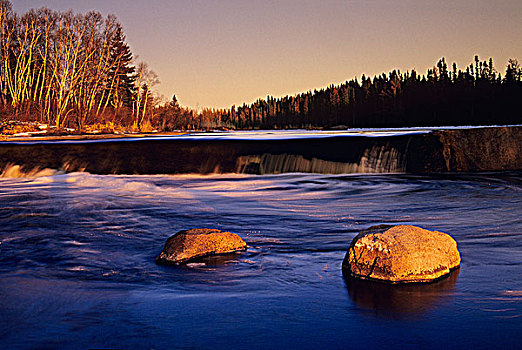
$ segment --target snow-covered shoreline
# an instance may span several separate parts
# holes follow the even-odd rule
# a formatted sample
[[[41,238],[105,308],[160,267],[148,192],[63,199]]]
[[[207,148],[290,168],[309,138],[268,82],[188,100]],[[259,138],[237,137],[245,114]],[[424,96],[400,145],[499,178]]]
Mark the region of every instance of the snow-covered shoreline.
[[[19,144],[46,144],[58,142],[76,144],[99,142],[128,142],[154,140],[249,140],[285,140],[327,138],[336,137],[385,137],[426,134],[436,131],[451,130],[462,130],[511,127],[522,127],[522,125],[489,125],[487,126],[451,126],[429,127],[387,128],[362,128],[342,130],[307,130],[303,129],[285,130],[257,130],[211,131],[179,131],[167,133],[148,133],[104,134],[97,133],[93,134],[67,135],[54,136],[40,135],[44,132],[34,132],[29,135],[16,135],[8,136],[4,140],[0,139],[0,143]]]

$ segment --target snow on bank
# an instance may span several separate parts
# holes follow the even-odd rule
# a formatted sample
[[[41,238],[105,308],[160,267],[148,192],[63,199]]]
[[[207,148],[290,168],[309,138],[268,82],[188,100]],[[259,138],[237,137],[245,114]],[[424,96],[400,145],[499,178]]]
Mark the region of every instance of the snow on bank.
[[[344,137],[389,137],[419,134],[428,134],[436,131],[508,127],[521,127],[522,125],[492,125],[490,126],[452,126],[430,127],[386,128],[364,128],[341,130],[271,130],[239,131],[199,132],[195,132],[168,134],[145,134],[135,135],[129,134],[128,136],[118,135],[108,135],[91,139],[85,139],[80,136],[75,136],[73,140],[67,136],[54,138],[17,140],[11,139],[0,143],[19,144],[52,144],[58,142],[65,144],[76,144],[106,142],[129,142],[155,140],[264,140],[281,140],[321,138]]]

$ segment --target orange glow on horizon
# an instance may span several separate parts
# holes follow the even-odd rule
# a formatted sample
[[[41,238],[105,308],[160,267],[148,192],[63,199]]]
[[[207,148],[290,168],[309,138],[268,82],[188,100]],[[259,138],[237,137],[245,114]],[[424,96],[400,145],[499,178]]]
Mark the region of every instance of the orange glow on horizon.
[[[224,108],[251,102],[269,95],[276,97],[295,94],[340,83],[363,74],[371,77],[396,69],[403,71],[414,69],[424,75],[443,55],[450,64],[455,61],[462,70],[478,55],[483,59],[493,58],[497,70],[503,73],[508,58],[522,59],[522,3],[518,0],[474,0],[426,2],[407,0],[390,2],[386,0],[366,1],[332,1],[290,0],[282,2],[260,2],[236,0],[213,2],[199,0],[189,1],[157,0],[149,3],[120,0],[86,2],[74,0],[15,0],[12,5],[19,14],[29,9],[44,6],[59,10],[72,9],[77,12],[96,10],[105,14],[114,13],[122,23],[129,43],[138,60],[146,61],[152,69],[158,73],[161,83],[156,89],[169,101],[174,93],[181,105],[197,108],[202,107]]]

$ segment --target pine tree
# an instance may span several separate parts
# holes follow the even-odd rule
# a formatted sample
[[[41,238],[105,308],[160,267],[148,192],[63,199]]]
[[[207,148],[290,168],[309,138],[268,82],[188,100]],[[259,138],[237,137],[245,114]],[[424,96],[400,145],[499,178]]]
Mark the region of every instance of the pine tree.
[[[517,59],[508,59],[508,64],[506,68],[505,79],[506,82],[511,83],[515,82],[520,81],[522,80],[522,69]]]
[[[133,59],[131,50],[126,42],[121,25],[118,24],[110,44],[110,59],[112,64],[110,78],[108,86],[113,93],[113,98],[112,103],[115,108],[119,108],[123,106],[127,107],[131,107],[136,93],[135,83],[136,77],[135,72],[135,68],[132,64]]]

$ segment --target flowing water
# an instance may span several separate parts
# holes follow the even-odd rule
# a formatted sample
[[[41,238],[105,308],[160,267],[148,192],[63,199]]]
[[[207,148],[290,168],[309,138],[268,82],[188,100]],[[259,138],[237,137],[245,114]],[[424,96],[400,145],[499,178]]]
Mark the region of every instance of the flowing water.
[[[398,174],[376,175],[335,175],[319,174],[239,175],[126,176],[43,172],[24,178],[0,178],[0,347],[16,349],[147,348],[246,348],[250,349],[293,348],[311,349],[320,348],[518,348],[522,340],[522,172],[423,176]],[[426,285],[392,286],[344,279],[340,266],[350,241],[361,230],[377,224],[413,224],[450,233],[457,240],[462,259],[461,268],[442,281]],[[182,266],[157,266],[154,261],[168,237],[178,231],[195,227],[217,228],[238,233],[250,246],[246,252]]]

